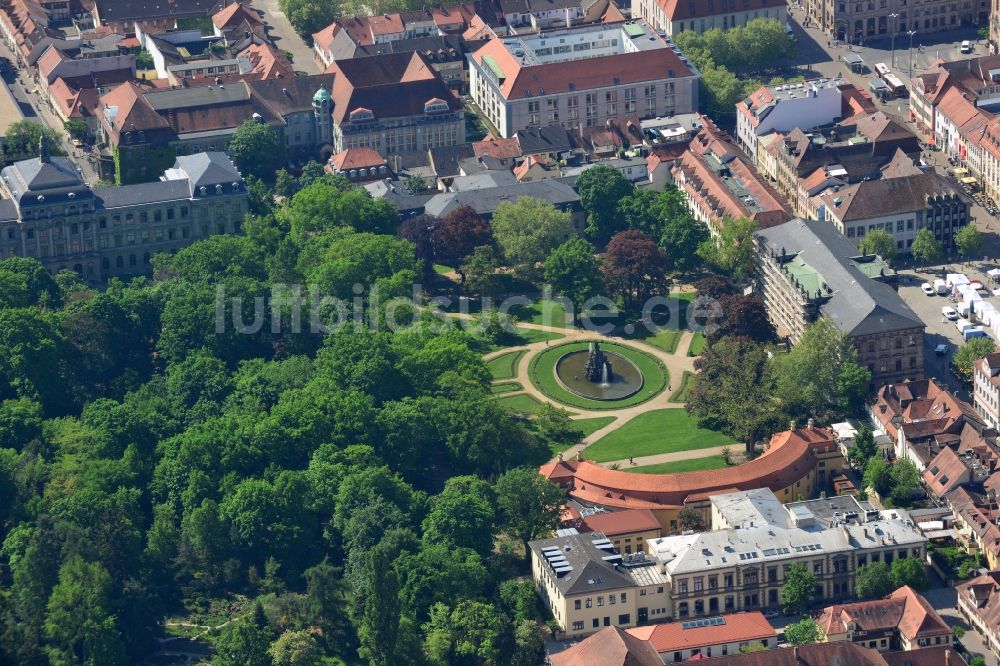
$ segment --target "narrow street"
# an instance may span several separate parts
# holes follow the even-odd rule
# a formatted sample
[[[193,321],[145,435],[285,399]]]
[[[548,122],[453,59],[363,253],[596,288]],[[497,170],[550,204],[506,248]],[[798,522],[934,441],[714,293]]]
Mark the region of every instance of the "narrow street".
[[[322,69],[313,56],[313,49],[295,31],[288,20],[287,16],[281,11],[278,5],[278,0],[252,0],[251,5],[256,9],[265,14],[264,19],[268,26],[268,34],[277,48],[291,54],[295,71],[310,74],[321,73]]]
[[[6,58],[12,65],[3,76],[3,80],[6,82],[26,119],[54,129],[62,136],[63,148],[81,172],[85,181],[91,185],[96,184],[99,178],[96,169],[96,161],[92,163],[87,157],[88,153],[73,146],[64,130],[62,121],[52,111],[45,100],[39,95],[34,93],[34,85],[23,72],[15,67],[16,59],[4,43],[0,40],[0,57]]]

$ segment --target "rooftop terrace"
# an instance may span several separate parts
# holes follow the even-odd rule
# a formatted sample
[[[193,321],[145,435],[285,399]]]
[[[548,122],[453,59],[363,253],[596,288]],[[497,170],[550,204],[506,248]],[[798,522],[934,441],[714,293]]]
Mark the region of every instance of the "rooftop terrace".
[[[669,46],[644,21],[607,26],[588,26],[550,31],[529,35],[505,37],[503,42],[508,52],[523,66],[541,65],[553,63],[660,49]]]

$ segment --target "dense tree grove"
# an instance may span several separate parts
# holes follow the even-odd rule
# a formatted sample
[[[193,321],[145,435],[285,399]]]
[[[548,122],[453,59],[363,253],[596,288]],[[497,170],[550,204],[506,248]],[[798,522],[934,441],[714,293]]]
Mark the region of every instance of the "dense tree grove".
[[[111,282],[105,291],[90,290],[68,273],[52,277],[33,259],[0,260],[0,426],[0,663],[117,665],[136,662],[155,651],[170,617],[201,626],[219,664],[312,664],[328,655],[371,664],[539,664],[541,651],[533,592],[513,580],[524,572],[523,541],[551,530],[563,492],[538,475],[535,467],[549,457],[549,441],[580,437],[559,412],[534,425],[514,418],[492,398],[478,340],[453,324],[431,317],[415,322],[415,307],[390,305],[393,296],[409,295],[430,242],[455,256],[473,252],[440,235],[432,240],[418,227],[398,236],[395,213],[338,177],[307,175],[280,207],[261,199],[264,213],[246,220],[246,235],[212,237],[154,262],[154,278]],[[365,324],[324,331],[339,316],[332,298],[342,298]]]

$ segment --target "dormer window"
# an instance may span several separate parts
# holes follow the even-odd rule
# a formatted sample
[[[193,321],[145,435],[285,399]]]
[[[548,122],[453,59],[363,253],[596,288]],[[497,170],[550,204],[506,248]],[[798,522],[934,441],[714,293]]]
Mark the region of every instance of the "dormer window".
[[[202,196],[206,196],[207,194],[207,187],[205,186],[201,186],[200,189],[200,193]]]
[[[348,115],[351,123],[369,122],[374,120],[374,114],[370,109],[364,108],[357,108]]]
[[[431,114],[444,113],[450,110],[447,102],[438,98],[433,98],[427,101],[424,106],[424,110],[425,114]]]
[[[222,194],[223,192],[223,186],[222,184],[218,184],[217,186],[216,184],[216,193],[218,194]]]

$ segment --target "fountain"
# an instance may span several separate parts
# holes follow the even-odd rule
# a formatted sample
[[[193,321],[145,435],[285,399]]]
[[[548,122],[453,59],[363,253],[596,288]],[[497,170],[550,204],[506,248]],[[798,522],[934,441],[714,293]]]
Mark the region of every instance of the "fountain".
[[[598,343],[595,341],[590,343],[589,348],[587,364],[585,368],[585,375],[589,381],[597,383],[598,382],[603,386],[608,386],[613,375],[612,368],[603,351],[600,350]]]
[[[556,377],[564,388],[580,396],[597,400],[619,400],[637,393],[643,387],[643,377],[641,371],[627,358],[621,354],[602,350],[595,340],[589,343],[588,348],[570,352],[561,357],[556,363],[555,370]]]

